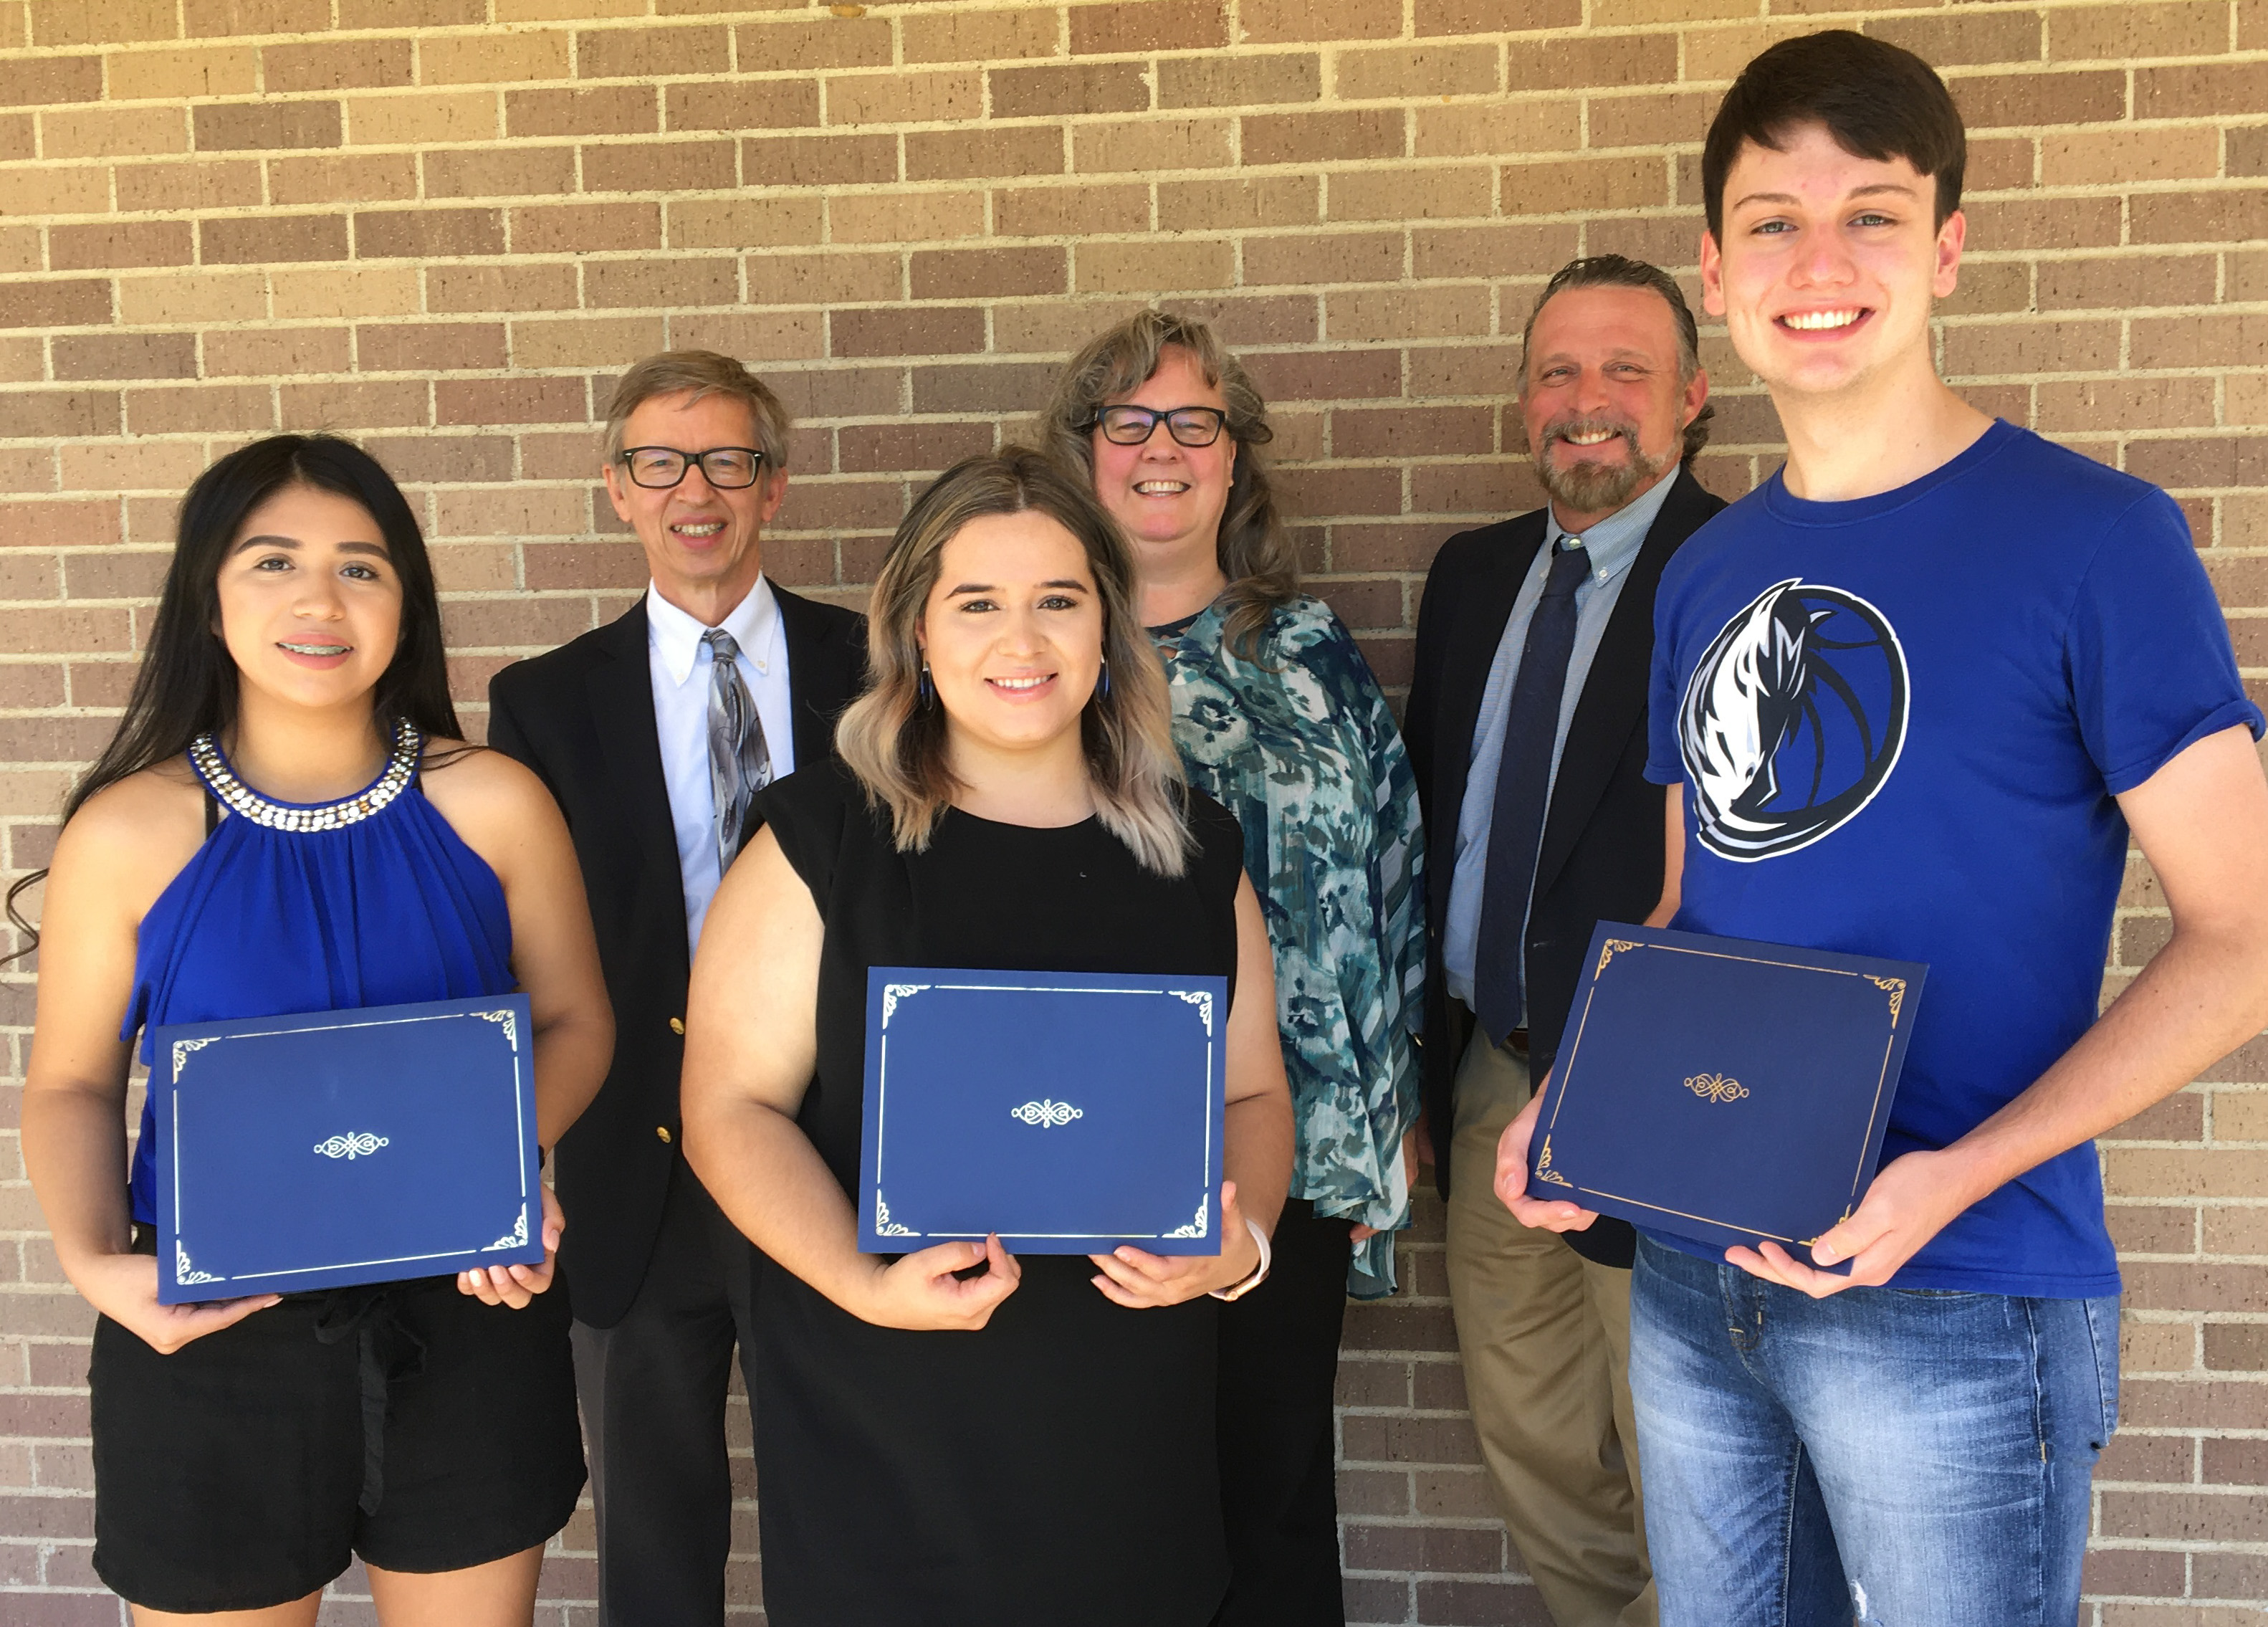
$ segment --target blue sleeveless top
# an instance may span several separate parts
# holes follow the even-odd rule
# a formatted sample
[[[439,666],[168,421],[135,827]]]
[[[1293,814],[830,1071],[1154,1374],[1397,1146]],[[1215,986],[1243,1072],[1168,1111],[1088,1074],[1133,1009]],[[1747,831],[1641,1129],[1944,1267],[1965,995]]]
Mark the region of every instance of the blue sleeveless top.
[[[156,1027],[511,993],[511,928],[503,887],[492,869],[460,838],[417,787],[422,737],[405,719],[381,776],[358,796],[323,806],[281,803],[259,796],[237,777],[210,735],[193,741],[188,758],[206,789],[228,814],[147,912],[138,929],[135,988],[121,1039],[142,1034],[142,1059],[151,1062]],[[151,1225],[156,1218],[154,1113],[145,1102],[130,1178],[131,1216]]]

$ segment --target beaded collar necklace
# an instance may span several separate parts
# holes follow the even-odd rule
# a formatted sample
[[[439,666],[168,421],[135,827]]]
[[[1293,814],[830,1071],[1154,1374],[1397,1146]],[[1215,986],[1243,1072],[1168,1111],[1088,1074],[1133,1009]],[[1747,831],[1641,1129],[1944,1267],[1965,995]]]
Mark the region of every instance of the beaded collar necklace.
[[[194,769],[210,792],[232,814],[269,828],[298,832],[335,829],[366,820],[387,807],[414,779],[422,748],[422,735],[406,718],[396,723],[394,747],[379,777],[358,795],[327,804],[302,805],[271,800],[253,791],[232,771],[212,733],[199,734],[190,744],[187,752]]]

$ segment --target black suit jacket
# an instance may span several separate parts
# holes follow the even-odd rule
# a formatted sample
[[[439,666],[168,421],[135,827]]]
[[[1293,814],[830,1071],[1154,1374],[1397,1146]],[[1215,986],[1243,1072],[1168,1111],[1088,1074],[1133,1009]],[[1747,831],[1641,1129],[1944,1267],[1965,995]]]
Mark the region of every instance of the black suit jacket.
[[[1541,845],[1527,945],[1531,1067],[1539,1079],[1556,1056],[1591,937],[1600,919],[1640,922],[1660,901],[1664,841],[1664,789],[1644,779],[1655,591],[1670,555],[1725,504],[1682,468],[1630,571],[1590,668],[1564,747]],[[1545,538],[1544,510],[1449,538],[1432,561],[1422,601],[1404,733],[1425,811],[1428,856],[1429,975],[1424,1050],[1425,1093],[1440,1190],[1448,1192],[1455,1072],[1470,1026],[1447,992],[1441,948],[1475,726],[1484,686],[1519,587]],[[1604,1218],[1567,1240],[1588,1257],[1628,1265],[1634,1237],[1625,1223]]]
[[[646,1271],[681,1132],[679,1087],[689,962],[682,880],[659,745],[650,674],[648,620],[643,598],[625,615],[550,652],[506,667],[491,680],[489,743],[541,775],[566,815],[584,878],[617,1031],[612,1065],[598,1095],[556,1149],[556,1184],[570,1223],[560,1253],[578,1319],[597,1327],[613,1327],[628,1311]],[[818,763],[832,754],[834,720],[864,683],[865,621],[858,615],[774,588],[788,654],[797,765]]]

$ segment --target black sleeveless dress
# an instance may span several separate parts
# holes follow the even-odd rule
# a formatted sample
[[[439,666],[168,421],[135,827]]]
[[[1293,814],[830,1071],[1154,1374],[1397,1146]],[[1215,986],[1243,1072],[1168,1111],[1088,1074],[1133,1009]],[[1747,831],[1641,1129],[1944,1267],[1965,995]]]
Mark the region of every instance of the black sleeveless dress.
[[[1227,1575],[1215,1463],[1215,1300],[1131,1311],[1102,1297],[1086,1256],[1026,1255],[1020,1285],[977,1333],[886,1329],[859,1321],[769,1260],[760,1289],[755,1417],[764,1596],[773,1627],[1203,1627],[1225,1592]],[[1241,839],[1234,819],[1200,793],[1188,817],[1198,850],[1181,879],[1152,875],[1097,821],[1038,830],[947,812],[927,852],[902,855],[848,772],[828,762],[769,787],[757,804],[826,922],[817,1010],[817,1063],[799,1122],[846,1192],[854,1192],[859,1158],[867,968],[873,964],[1226,975],[1233,990]]]

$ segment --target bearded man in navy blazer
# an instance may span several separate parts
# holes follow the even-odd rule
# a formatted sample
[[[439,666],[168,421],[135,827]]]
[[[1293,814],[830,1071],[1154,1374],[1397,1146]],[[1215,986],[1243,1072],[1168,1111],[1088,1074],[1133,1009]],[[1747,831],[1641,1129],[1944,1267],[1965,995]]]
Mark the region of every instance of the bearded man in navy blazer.
[[[747,833],[748,800],[768,782],[831,753],[834,720],[864,681],[864,618],[779,589],[762,574],[762,534],[784,497],[790,418],[776,395],[736,360],[708,351],[675,351],[647,357],[622,376],[608,409],[603,473],[613,505],[643,545],[652,582],[623,616],[546,655],[504,668],[491,682],[489,743],[538,772],[564,810],[579,857],[616,1022],[616,1052],[600,1094],[556,1149],[556,1185],[569,1221],[559,1259],[572,1298],[574,1355],[597,1511],[601,1623],[606,1627],[713,1627],[723,1619],[732,1497],[723,1421],[734,1344],[749,1350],[751,1249],[693,1176],[681,1154],[679,1088],[689,965],[711,898]]]
[[[1674,280],[1654,267],[1611,254],[1572,261],[1550,281],[1529,317],[1519,401],[1547,508],[1449,539],[1432,563],[1422,602],[1404,732],[1427,820],[1431,943],[1423,1080],[1437,1177],[1448,1205],[1447,1266],[1469,1395],[1498,1506],[1557,1627],[1653,1627],[1656,1606],[1645,1545],[1629,1380],[1631,1227],[1607,1218],[1565,1238],[1517,1223],[1491,1188],[1498,1137],[1552,1065],[1596,922],[1644,920],[1661,894],[1664,846],[1661,793],[1644,777],[1654,592],[1669,556],[1723,504],[1690,473],[1711,415],[1693,317]]]

